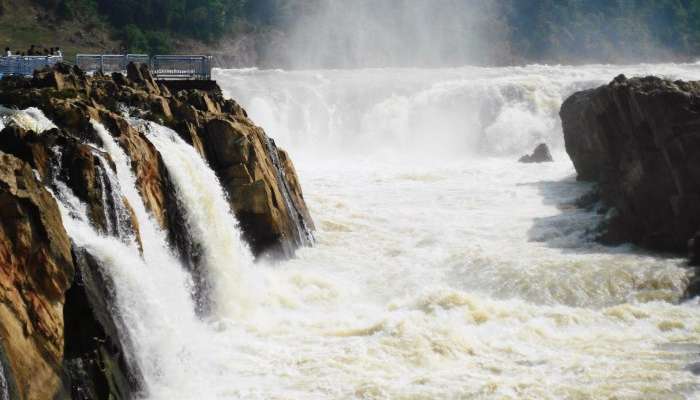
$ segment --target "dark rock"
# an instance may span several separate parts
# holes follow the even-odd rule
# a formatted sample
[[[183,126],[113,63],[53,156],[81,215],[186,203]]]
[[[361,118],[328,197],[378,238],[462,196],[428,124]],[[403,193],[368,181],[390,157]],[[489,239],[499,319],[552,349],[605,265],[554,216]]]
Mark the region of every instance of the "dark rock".
[[[114,288],[112,284],[100,270],[100,265],[89,253],[80,249],[74,249],[74,257],[77,267],[73,284],[66,294],[66,299],[63,312],[65,324],[65,346],[64,363],[67,373],[72,399],[85,399],[116,400],[131,399],[141,388],[142,376],[137,365],[128,365],[125,355],[127,351],[132,351],[133,347],[119,331],[124,328],[124,323],[112,309]]]
[[[700,267],[700,230],[688,241],[689,259],[689,263],[693,266]]]
[[[608,207],[616,210],[616,216],[608,221],[608,242],[630,241],[651,249],[685,254],[688,241],[700,228],[700,122],[700,83],[672,81],[654,77],[628,79],[620,75],[608,85],[595,89],[576,93],[565,101],[560,111],[566,147],[578,173],[578,179],[598,182],[601,199]]]
[[[521,157],[518,161],[522,163],[533,163],[552,162],[553,160],[550,151],[548,147],[545,143],[541,143],[534,149],[533,154],[529,155],[525,155]]]

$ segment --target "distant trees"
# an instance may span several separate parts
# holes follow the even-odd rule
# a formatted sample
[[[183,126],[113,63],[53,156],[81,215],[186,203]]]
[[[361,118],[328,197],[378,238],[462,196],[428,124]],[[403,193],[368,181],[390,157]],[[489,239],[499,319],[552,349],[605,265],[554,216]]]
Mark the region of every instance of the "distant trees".
[[[691,56],[700,54],[700,0],[502,0],[511,28],[511,40],[515,49],[519,49],[521,55],[532,60],[585,60],[614,61],[644,59],[671,54]]]
[[[651,58],[670,54],[687,56],[700,54],[700,0],[489,0],[489,9],[494,12],[482,16],[483,26],[504,30],[503,34],[492,35],[505,43],[495,43],[496,47],[506,49],[514,54],[506,55],[534,61],[560,61],[581,60],[614,61]],[[304,15],[312,14],[324,0],[33,0],[49,8],[53,8],[61,18],[97,18],[113,26],[120,34],[131,51],[163,52],[171,48],[173,35],[207,41],[213,41],[232,31],[235,26],[244,26],[251,30],[261,27],[284,32]],[[411,8],[411,0],[400,2],[402,8]],[[435,7],[441,7],[441,2],[435,0]],[[467,2],[474,0],[454,0]]]
[[[172,33],[205,41],[213,40],[222,36],[237,19],[243,19],[246,0],[79,0],[34,0],[47,7],[53,8],[59,17],[67,19],[90,17],[99,17],[115,27],[121,34],[130,51],[138,51],[161,52],[170,48],[170,37]]]

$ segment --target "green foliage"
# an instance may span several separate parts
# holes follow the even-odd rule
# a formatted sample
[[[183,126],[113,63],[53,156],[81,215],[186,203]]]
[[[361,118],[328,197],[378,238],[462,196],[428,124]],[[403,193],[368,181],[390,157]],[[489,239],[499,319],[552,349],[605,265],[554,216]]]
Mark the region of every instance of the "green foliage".
[[[135,25],[131,24],[125,27],[123,31],[123,39],[129,53],[162,54],[169,54],[172,50],[171,41],[169,36],[167,33],[159,31],[148,31],[144,32]]]
[[[521,55],[531,60],[584,60],[613,61],[658,58],[669,54],[692,56],[700,53],[700,0],[502,0],[512,30],[510,35],[513,48],[518,49]]]
[[[612,61],[659,58],[672,54],[690,56],[700,54],[700,0],[487,0],[494,14],[483,16],[484,26],[501,30],[492,34],[494,48],[505,43],[514,56],[536,61]],[[90,17],[99,18],[115,27],[122,35],[130,51],[170,52],[173,35],[195,38],[204,41],[214,41],[231,31],[239,21],[252,28],[263,27],[285,32],[301,16],[319,9],[324,2],[353,0],[34,0],[48,8],[52,8],[63,18],[72,19]],[[435,0],[435,7],[440,7],[442,2]],[[405,1],[405,7],[411,7],[410,1]],[[468,2],[473,0],[450,0]]]
[[[59,16],[67,19],[83,17],[94,17],[97,13],[97,5],[96,0],[63,0],[58,3],[57,11]]]
[[[61,18],[70,19],[99,16],[119,30],[130,51],[166,53],[172,50],[171,39],[172,33],[205,41],[211,41],[219,38],[227,32],[236,20],[244,18],[244,8],[246,0],[34,0],[44,6],[55,10]]]

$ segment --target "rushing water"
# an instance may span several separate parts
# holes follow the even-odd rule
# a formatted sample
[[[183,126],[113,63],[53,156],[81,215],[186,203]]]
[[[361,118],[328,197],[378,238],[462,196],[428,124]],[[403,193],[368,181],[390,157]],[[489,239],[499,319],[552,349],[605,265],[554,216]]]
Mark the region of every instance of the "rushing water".
[[[135,242],[103,236],[88,224],[84,206],[62,184],[57,186],[65,225],[74,242],[94,255],[115,284],[118,310],[144,378],[146,399],[678,399],[697,397],[700,381],[687,367],[700,359],[700,312],[696,301],[677,304],[689,277],[680,260],[648,254],[629,246],[610,248],[593,243],[590,232],[603,217],[570,205],[591,187],[576,181],[572,165],[564,153],[557,113],[562,100],[573,91],[605,83],[621,71],[631,75],[652,72],[685,79],[700,78],[700,65],[663,65],[624,67],[545,67],[431,70],[286,71],[218,70],[216,79],[294,158],[316,226],[316,246],[299,250],[295,259],[274,265],[253,265],[215,175],[190,147],[168,129],[151,123],[133,122],[162,153],[194,240],[201,244],[216,306],[206,318],[195,314],[192,278],[167,247],[165,238],[143,206],[127,156],[101,125],[94,125],[116,167],[116,183],[134,211],[142,232],[143,258]],[[556,163],[523,166],[515,161],[542,140],[551,144]]]
[[[296,162],[306,197],[319,229],[316,247],[301,250],[296,259],[270,269],[260,267],[273,283],[268,304],[247,320],[227,322],[243,337],[245,360],[229,367],[233,376],[247,378],[219,384],[218,397],[293,399],[360,398],[385,399],[528,398],[532,399],[673,398],[693,397],[700,380],[684,368],[697,360],[700,349],[700,313],[695,302],[677,305],[688,278],[681,260],[650,255],[628,246],[609,248],[592,243],[590,232],[602,217],[571,207],[571,202],[590,188],[575,181],[575,172],[564,151],[558,111],[563,100],[575,91],[607,83],[620,72],[631,76],[652,73],[680,79],[700,79],[700,65],[642,65],[636,66],[551,67],[308,71],[222,70],[215,75],[227,94],[238,100]],[[525,166],[514,161],[544,140],[552,147],[556,163]]]

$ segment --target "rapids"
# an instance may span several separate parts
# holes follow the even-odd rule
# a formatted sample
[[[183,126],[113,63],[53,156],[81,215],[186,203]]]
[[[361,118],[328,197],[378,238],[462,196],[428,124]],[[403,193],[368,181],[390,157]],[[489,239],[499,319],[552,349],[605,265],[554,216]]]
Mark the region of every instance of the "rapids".
[[[650,254],[630,246],[606,247],[593,243],[591,231],[604,216],[571,205],[591,187],[576,181],[573,167],[564,152],[557,112],[562,100],[574,91],[604,84],[621,72],[631,75],[651,73],[686,79],[700,79],[700,65],[670,65],[490,68],[306,71],[217,70],[216,80],[294,159],[317,227],[315,246],[300,249],[294,259],[273,264],[253,263],[215,175],[190,147],[168,129],[156,124],[132,121],[161,152],[185,212],[192,240],[201,244],[215,306],[207,316],[197,315],[192,278],[167,247],[164,233],[156,227],[140,198],[127,157],[102,125],[94,125],[117,170],[105,175],[130,203],[141,227],[143,258],[133,240],[103,236],[88,224],[85,209],[65,185],[55,183],[65,225],[73,241],[94,255],[114,284],[123,333],[144,376],[144,399],[673,399],[698,398],[700,379],[686,367],[700,360],[700,314],[697,301],[678,303],[690,276],[681,259]],[[543,140],[552,146],[555,163],[522,165],[515,161]],[[34,111],[22,117],[43,121]]]
[[[325,71],[219,70],[215,75],[226,94],[237,100],[295,160],[307,200],[318,227],[316,246],[299,251],[297,259],[272,267],[258,267],[272,281],[268,302],[246,321],[226,321],[241,335],[246,361],[233,363],[232,374],[246,379],[221,385],[220,397],[278,399],[426,399],[695,398],[700,382],[685,366],[697,361],[700,348],[700,314],[695,301],[677,304],[689,277],[682,260],[648,254],[631,246],[605,247],[593,243],[591,231],[604,216],[574,208],[572,202],[591,188],[576,181],[573,167],[564,151],[558,111],[563,100],[572,92],[605,84],[621,72],[630,76],[654,73],[674,78],[700,79],[700,65],[566,66],[542,66],[503,68],[329,70]],[[556,163],[524,166],[515,161],[544,140],[552,147]]]

